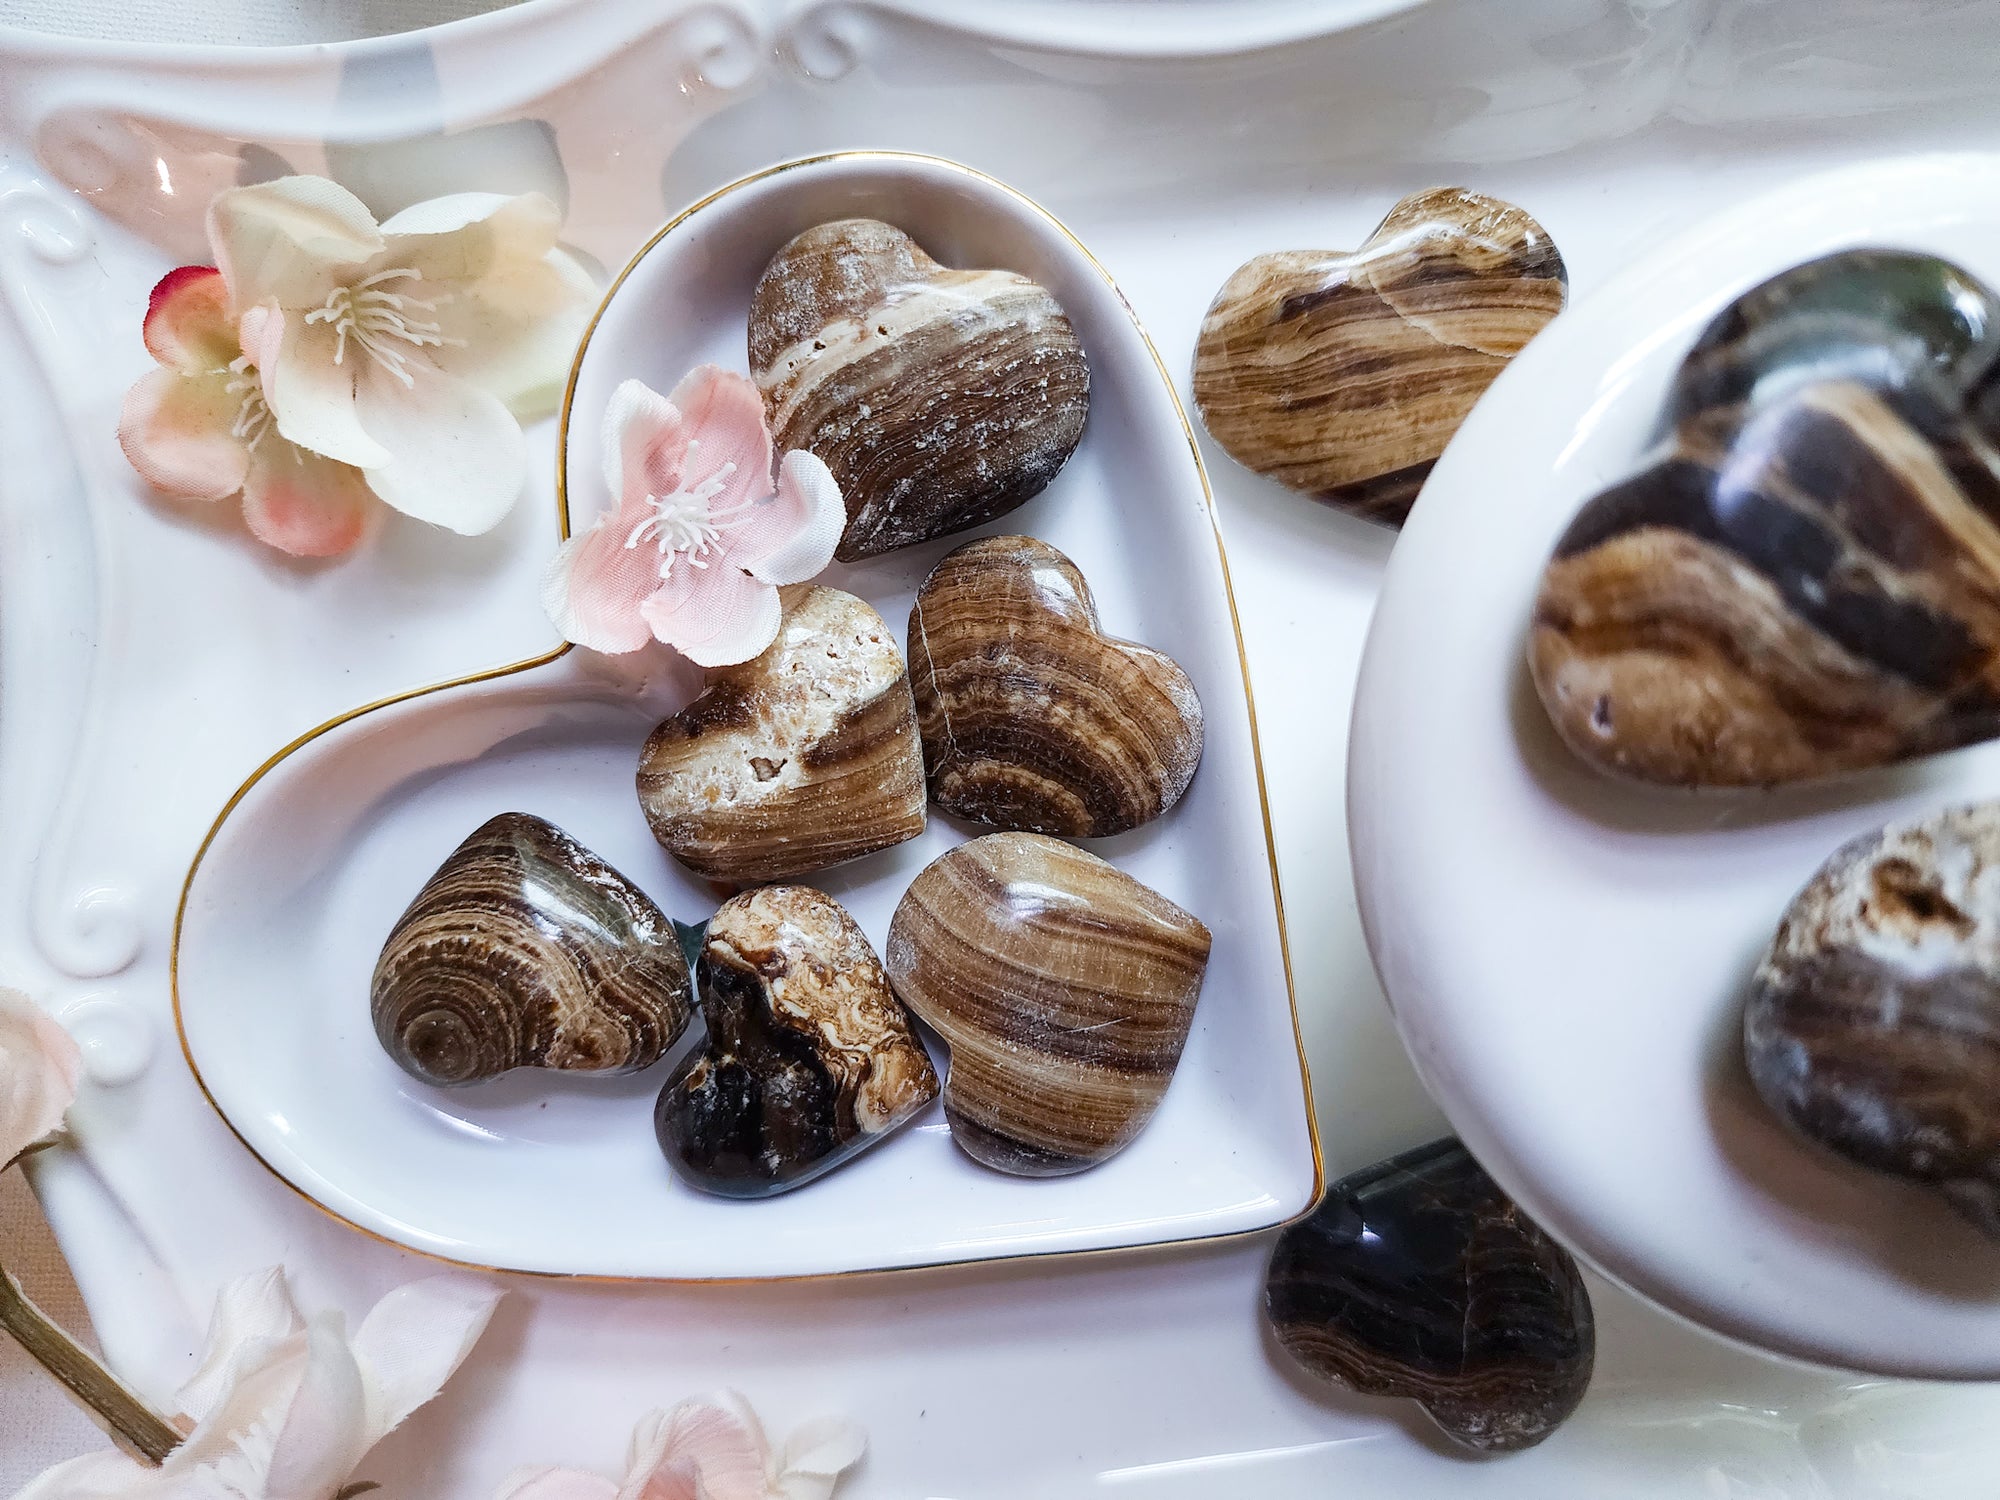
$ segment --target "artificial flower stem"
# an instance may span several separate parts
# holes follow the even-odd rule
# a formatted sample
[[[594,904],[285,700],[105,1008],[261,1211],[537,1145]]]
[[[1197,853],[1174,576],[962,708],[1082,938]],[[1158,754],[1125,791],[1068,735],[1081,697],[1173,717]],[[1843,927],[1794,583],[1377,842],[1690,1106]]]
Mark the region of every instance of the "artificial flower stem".
[[[13,1276],[0,1267],[0,1329],[12,1336],[35,1362],[68,1390],[120,1447],[149,1463],[159,1466],[185,1437],[28,1299]]]

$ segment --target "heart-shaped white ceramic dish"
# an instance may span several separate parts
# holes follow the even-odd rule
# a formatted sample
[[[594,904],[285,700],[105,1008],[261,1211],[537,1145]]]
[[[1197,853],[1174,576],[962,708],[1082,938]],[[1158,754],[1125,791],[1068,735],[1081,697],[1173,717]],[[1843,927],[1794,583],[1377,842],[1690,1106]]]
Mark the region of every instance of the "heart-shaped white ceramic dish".
[[[1586,1258],[1665,1307],[1741,1340],[1807,1359],[1905,1376],[2000,1378],[2000,1249],[1931,1193],[1865,1172],[1791,1136],[1755,1097],[1741,1062],[1741,1002],[1749,976],[1793,894],[1841,842],[1879,824],[2000,790],[2000,745],[1991,744],[1868,776],[1749,795],[1664,793],[1611,782],[1565,752],[1525,678],[1525,637],[1540,574],[1557,538],[1586,499],[1637,468],[1677,366],[1703,325],[1729,299],[1780,270],[1834,250],[1868,244],[1938,253],[2000,287],[2000,157],[1948,156],[1870,164],[1800,183],[1678,237],[1558,318],[1501,377],[1458,433],[1398,541],[1368,642],[1352,726],[1349,797],[1355,873],[1371,950],[1417,1068],[1467,1143],[1529,1212]]]
[[[766,170],[700,200],[657,234],[616,280],[579,353],[564,411],[557,504],[564,522],[588,523],[604,501],[598,419],[618,382],[635,377],[663,391],[705,360],[743,369],[750,289],[770,255],[793,234],[827,219],[865,214],[897,223],[946,265],[1009,267],[1049,286],[1075,322],[1092,366],[1091,414],[1081,446],[1050,489],[984,531],[1031,532],[1068,552],[1092,583],[1107,630],[1169,651],[1194,679],[1208,716],[1205,759],[1186,798],[1158,822],[1091,848],[1204,918],[1216,940],[1192,1036],[1165,1102],[1136,1142],[1104,1165],[1070,1178],[1031,1181],[987,1171],[956,1151],[937,1112],[815,1184],[771,1200],[706,1197],[673,1178],[654,1143],[650,1108],[668,1065],[610,1082],[523,1072],[454,1092],[426,1088],[399,1071],[377,1045],[368,1016],[368,974],[394,919],[447,852],[485,818],[508,809],[538,813],[572,832],[684,921],[704,920],[719,899],[652,843],[633,790],[639,748],[651,726],[693,694],[695,679],[656,656],[651,673],[570,650],[356,711],[287,747],[238,792],[195,860],[175,932],[175,1002],[186,1053],[210,1099],[248,1147],[287,1182],[349,1223],[422,1251],[500,1269],[680,1279],[806,1275],[1192,1240],[1257,1230],[1299,1214],[1316,1198],[1321,1180],[1289,981],[1247,681],[1205,479],[1171,381],[1113,282],[1060,223],[994,179],[936,158],[847,152]],[[918,870],[968,832],[936,816],[924,837],[815,877],[881,945],[895,903]],[[900,638],[917,583],[960,536],[831,570],[822,580],[869,599]]]

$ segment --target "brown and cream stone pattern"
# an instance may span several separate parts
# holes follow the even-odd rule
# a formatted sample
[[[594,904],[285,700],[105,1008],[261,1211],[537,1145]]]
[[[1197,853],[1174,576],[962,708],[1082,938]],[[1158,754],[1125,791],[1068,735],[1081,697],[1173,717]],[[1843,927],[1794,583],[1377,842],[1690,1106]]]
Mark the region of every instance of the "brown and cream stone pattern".
[[[892,919],[884,960],[895,992],[952,1050],[943,1099],[955,1142],[977,1161],[1019,1175],[1051,1176],[1077,1172],[1107,1159],[1136,1138],[1162,1099],[1186,1045],[1210,950],[1210,933],[1196,917],[1102,860],[1054,837],[1012,832],[983,835],[938,857],[913,882]]]
[[[946,556],[921,586],[910,616],[909,663],[932,800],[948,813],[997,827],[1073,837],[1109,836],[1139,826],[1172,807],[1188,787],[1202,755],[1203,720],[1200,702],[1184,670],[1160,651],[1103,635],[1085,577],[1062,552],[1029,536],[999,536],[967,543]]]
[[[1088,405],[1090,370],[1069,317],[1047,290],[1025,276],[999,269],[952,269],[938,263],[899,228],[873,219],[845,219],[811,228],[780,248],[756,286],[749,319],[749,359],[779,449],[809,449],[827,464],[847,501],[848,522],[836,556],[847,562],[976,526],[1012,510],[1048,486],[1082,437]]]
[[[673,857],[708,879],[749,883],[784,879],[865,855],[915,837],[927,826],[922,756],[908,675],[897,642],[879,615],[862,600],[839,590],[802,584],[781,590],[783,619],[773,645],[749,663],[714,670],[695,702],[654,729],[642,753],[637,779],[639,799],[656,838]]]
[[[1521,208],[1462,188],[1435,188],[1401,199],[1358,251],[1282,251],[1256,257],[1239,268],[1216,294],[1200,329],[1192,375],[1195,402],[1211,435],[1238,463],[1372,520],[1399,525],[1449,439],[1502,368],[1565,305],[1566,269],[1546,231]]]

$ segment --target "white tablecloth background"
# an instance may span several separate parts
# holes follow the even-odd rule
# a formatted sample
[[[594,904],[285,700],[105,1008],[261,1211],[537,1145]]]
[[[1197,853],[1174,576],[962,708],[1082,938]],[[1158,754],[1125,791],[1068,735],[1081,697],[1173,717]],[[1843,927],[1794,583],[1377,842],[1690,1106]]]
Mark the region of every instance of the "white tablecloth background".
[[[191,6],[184,0],[0,0],[0,24],[63,34],[149,42],[162,41],[247,45],[274,45],[334,41],[409,30],[499,8],[513,0],[206,0]],[[48,1465],[109,1441],[6,1337],[0,1335],[0,1497],[11,1496]],[[20,1170],[0,1174],[0,1259],[42,1308],[71,1330],[88,1332],[88,1317]]]

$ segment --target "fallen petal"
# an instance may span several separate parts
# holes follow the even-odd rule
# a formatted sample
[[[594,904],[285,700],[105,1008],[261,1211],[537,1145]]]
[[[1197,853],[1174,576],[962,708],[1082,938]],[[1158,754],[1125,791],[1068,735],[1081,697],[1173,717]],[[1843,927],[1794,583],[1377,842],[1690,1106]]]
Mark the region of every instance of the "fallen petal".
[[[241,402],[226,390],[227,380],[218,376],[187,376],[165,369],[148,372],[128,390],[121,410],[117,436],[127,459],[143,480],[159,490],[193,499],[218,500],[243,489],[249,463],[247,446],[231,432]]]

